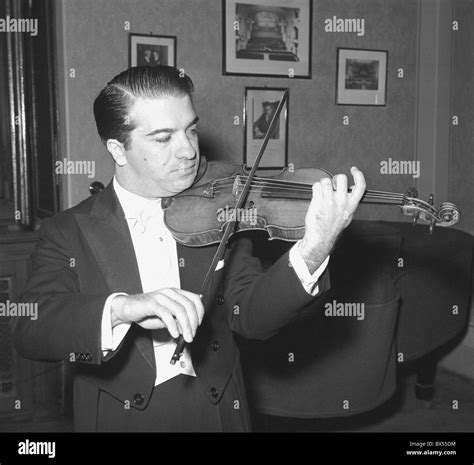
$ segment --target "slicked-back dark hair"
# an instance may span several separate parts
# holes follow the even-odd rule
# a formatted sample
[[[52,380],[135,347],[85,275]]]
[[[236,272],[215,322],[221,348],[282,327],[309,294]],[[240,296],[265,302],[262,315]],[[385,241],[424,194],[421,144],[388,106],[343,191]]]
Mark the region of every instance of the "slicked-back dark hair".
[[[108,139],[116,139],[128,148],[130,140],[130,133],[135,127],[135,123],[130,116],[130,110],[138,98],[150,99],[168,96],[178,96],[191,95],[194,90],[193,82],[188,76],[174,67],[159,65],[157,66],[149,66],[133,67],[126,70],[114,77],[100,93],[94,101],[94,113],[97,129],[101,140],[105,144]]]

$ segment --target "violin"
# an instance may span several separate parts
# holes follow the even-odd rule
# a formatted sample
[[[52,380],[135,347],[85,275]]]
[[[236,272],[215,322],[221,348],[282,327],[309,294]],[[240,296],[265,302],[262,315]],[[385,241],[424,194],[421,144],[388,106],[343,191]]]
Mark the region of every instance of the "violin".
[[[236,203],[248,178],[245,168],[240,165],[217,161],[208,162],[204,160],[203,167],[197,181],[192,187],[163,203],[165,223],[176,240],[183,245],[195,247],[214,244],[221,241],[226,223],[236,221],[233,233],[251,230],[262,230],[267,232],[270,240],[275,239],[290,241],[297,241],[303,238],[306,212],[312,197],[312,184],[325,177],[334,177],[325,169],[309,168],[290,170],[286,168],[276,175],[269,177],[256,176],[252,179],[250,188],[243,206],[236,209]],[[454,225],[460,219],[460,213],[456,205],[444,201],[437,210],[432,203],[432,196],[428,202],[417,198],[416,191],[412,190],[411,195],[367,189],[360,203],[391,205],[400,207],[404,215],[413,217],[415,223],[419,220],[429,222],[431,233],[435,225],[445,227]]]

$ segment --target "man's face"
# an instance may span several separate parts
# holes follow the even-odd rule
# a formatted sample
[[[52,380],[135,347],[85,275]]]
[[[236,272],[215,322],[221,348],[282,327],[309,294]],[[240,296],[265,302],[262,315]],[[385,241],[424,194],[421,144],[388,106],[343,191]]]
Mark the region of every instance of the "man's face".
[[[147,50],[144,51],[144,54],[146,58],[150,58],[151,54],[151,51],[147,49]]]
[[[199,163],[199,154],[197,128],[197,118],[190,96],[167,96],[150,100],[138,99],[131,110],[130,116],[135,125],[135,129],[131,131],[129,147],[125,152],[127,163],[119,169],[120,173],[119,182],[123,180],[124,187],[140,195],[152,198],[176,195],[191,186],[196,176]]]
[[[272,106],[270,105],[266,105],[265,107],[264,105],[264,110],[265,114],[267,117],[271,116],[272,112]]]

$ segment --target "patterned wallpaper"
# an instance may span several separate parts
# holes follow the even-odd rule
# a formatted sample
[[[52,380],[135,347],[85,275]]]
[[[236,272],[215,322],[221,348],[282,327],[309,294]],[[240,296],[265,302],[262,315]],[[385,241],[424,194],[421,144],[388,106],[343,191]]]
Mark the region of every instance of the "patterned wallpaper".
[[[111,159],[97,136],[92,113],[92,100],[109,79],[128,66],[128,37],[123,22],[130,21],[132,32],[177,35],[177,65],[184,68],[196,83],[195,104],[201,119],[201,151],[210,158],[241,162],[243,155],[243,126],[233,126],[234,116],[242,114],[244,90],[246,86],[290,87],[289,161],[297,167],[323,167],[334,173],[347,172],[355,164],[365,172],[369,188],[404,192],[414,184],[411,176],[384,176],[380,174],[380,161],[389,159],[413,160],[414,147],[416,82],[415,77],[417,30],[417,0],[317,0],[313,2],[312,80],[301,79],[231,76],[222,76],[222,6],[220,0],[63,0],[65,62],[67,69],[75,68],[76,78],[67,80],[69,139],[69,157],[74,160],[96,160],[96,179],[106,183],[114,173]],[[379,49],[389,51],[387,107],[335,106],[336,47]],[[365,35],[360,37],[350,33],[324,33],[324,20],[335,15],[340,18],[365,18]],[[403,218],[396,208],[365,206],[359,209],[359,217],[399,220]],[[88,195],[88,186],[92,180],[84,176],[72,176],[69,205],[74,205]],[[396,70],[404,67],[404,79],[397,78]],[[350,126],[343,126],[342,118],[346,115],[350,117]],[[465,77],[472,71],[472,67],[464,72]]]

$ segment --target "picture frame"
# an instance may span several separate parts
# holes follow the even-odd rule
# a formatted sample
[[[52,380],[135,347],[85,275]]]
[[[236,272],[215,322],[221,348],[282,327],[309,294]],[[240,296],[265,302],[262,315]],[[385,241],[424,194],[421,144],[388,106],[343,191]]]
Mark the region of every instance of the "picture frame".
[[[140,66],[155,66],[159,64],[164,65],[172,66],[176,67],[176,62],[177,50],[176,46],[177,42],[176,36],[158,35],[133,33],[129,33],[129,67]]]
[[[258,153],[274,113],[286,88],[250,87],[245,87],[244,110],[244,158],[243,163],[246,168],[251,169]],[[264,155],[259,164],[259,169],[282,169],[288,165],[288,148],[289,96],[280,114],[279,122],[268,142]]]
[[[386,106],[387,79],[388,59],[388,51],[344,48],[337,48],[336,96],[336,105],[379,106]]]
[[[223,75],[237,75],[311,79],[312,70],[312,2],[308,0],[222,0],[223,20]]]

